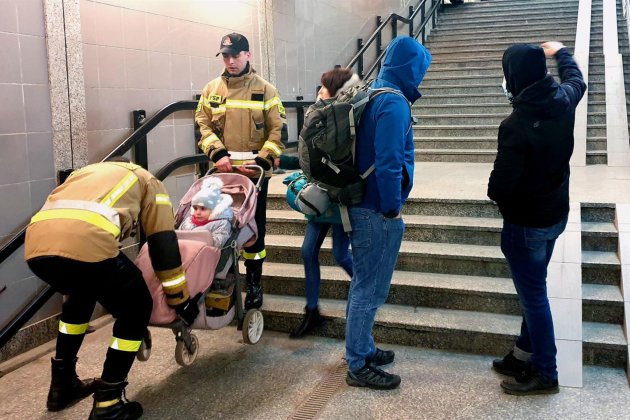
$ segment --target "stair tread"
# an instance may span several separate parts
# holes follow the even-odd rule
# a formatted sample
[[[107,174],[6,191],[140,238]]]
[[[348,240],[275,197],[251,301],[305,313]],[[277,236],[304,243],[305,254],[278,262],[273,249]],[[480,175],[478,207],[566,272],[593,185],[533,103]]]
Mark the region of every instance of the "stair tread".
[[[583,232],[596,233],[618,233],[617,229],[614,223],[610,222],[582,222],[581,226]]]
[[[607,285],[595,284],[584,283],[582,286],[582,299],[585,300],[595,301],[623,303],[623,296],[621,290],[618,286],[611,285]]]
[[[431,226],[440,227],[444,226],[455,227],[461,227],[473,230],[477,230],[481,229],[486,230],[500,231],[502,224],[501,219],[495,218],[467,217],[444,216],[422,215],[405,215],[404,218],[406,226]],[[291,210],[267,210],[267,216],[268,220],[278,219],[296,221],[305,221],[305,216],[298,212]]]
[[[613,252],[589,251],[582,251],[582,262],[588,264],[616,265],[620,265],[620,261],[617,253]]]
[[[416,307],[401,305],[384,304],[379,310],[374,324],[408,329],[442,331],[469,331],[481,333],[516,336],[520,330],[521,317],[517,315],[510,315],[482,312],[422,307]],[[583,341],[589,343],[612,346],[627,346],[621,325],[587,322],[583,322]],[[304,297],[285,296],[266,294],[263,311],[269,313],[281,313],[293,317],[303,317]],[[346,301],[333,299],[320,299],[319,304],[323,316],[340,320],[345,318]]]
[[[426,153],[441,154],[468,154],[477,155],[492,154],[496,154],[496,149],[416,149],[416,152]]]

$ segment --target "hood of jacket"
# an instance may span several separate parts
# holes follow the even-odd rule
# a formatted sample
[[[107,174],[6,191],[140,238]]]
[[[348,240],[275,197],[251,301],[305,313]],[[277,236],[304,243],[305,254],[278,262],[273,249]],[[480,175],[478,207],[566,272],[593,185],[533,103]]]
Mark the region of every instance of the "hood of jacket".
[[[548,74],[545,56],[542,47],[526,44],[518,44],[510,47],[504,52],[502,63],[507,89],[513,96],[512,105],[516,109],[540,116],[554,117],[563,114],[569,105],[569,100],[554,78]]]
[[[371,86],[375,88],[384,87],[393,87],[398,88],[411,103],[415,102],[421,95],[418,88],[426,73],[432,60],[430,52],[421,44],[416,40],[407,36],[400,36],[393,39],[387,49],[385,57],[380,71],[378,77]]]

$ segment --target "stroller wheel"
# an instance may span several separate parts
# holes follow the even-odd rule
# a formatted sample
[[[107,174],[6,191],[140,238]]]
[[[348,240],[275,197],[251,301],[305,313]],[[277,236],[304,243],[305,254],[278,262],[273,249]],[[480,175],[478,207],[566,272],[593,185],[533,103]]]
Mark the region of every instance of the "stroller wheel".
[[[245,315],[243,322],[243,326],[242,331],[244,342],[248,344],[256,344],[261,338],[264,326],[264,320],[263,315],[261,311],[257,309],[250,309]]]
[[[192,344],[193,352],[189,352],[183,340],[178,340],[176,345],[175,352],[175,359],[178,364],[183,367],[190,366],[195,360],[197,356],[199,347],[199,343],[198,339],[196,335],[191,333],[190,338]]]
[[[152,344],[151,333],[147,328],[145,335],[143,339],[140,347],[136,354],[137,361],[148,361],[151,354]]]

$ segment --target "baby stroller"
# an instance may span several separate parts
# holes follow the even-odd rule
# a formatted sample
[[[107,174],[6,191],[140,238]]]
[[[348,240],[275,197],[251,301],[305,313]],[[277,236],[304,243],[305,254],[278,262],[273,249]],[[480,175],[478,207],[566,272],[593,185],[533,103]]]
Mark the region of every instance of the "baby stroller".
[[[191,200],[202,187],[204,179],[211,176],[219,177],[223,183],[222,193],[229,194],[233,200],[232,206],[234,213],[230,237],[222,248],[215,247],[211,233],[204,230],[181,231],[176,229],[182,262],[186,275],[189,295],[197,300],[200,311],[199,315],[191,326],[187,326],[166,302],[166,297],[151,265],[146,243],[142,248],[136,260],[136,264],[141,270],[154,301],[150,322],[151,326],[171,328],[176,338],[175,356],[176,362],[182,366],[190,366],[197,357],[199,345],[198,337],[191,330],[195,328],[216,330],[224,327],[231,323],[236,315],[238,329],[242,331],[244,343],[256,344],[261,337],[264,325],[263,313],[257,309],[244,310],[242,299],[242,280],[238,262],[241,249],[257,239],[257,230],[254,218],[257,196],[262,184],[264,173],[261,167],[253,165],[244,167],[258,170],[260,175],[255,186],[248,177],[237,173],[218,173],[214,167],[203,177],[195,181],[181,200],[175,218],[177,228],[190,213]],[[145,361],[150,358],[152,343],[150,331],[147,329],[143,342],[136,355],[138,360]]]

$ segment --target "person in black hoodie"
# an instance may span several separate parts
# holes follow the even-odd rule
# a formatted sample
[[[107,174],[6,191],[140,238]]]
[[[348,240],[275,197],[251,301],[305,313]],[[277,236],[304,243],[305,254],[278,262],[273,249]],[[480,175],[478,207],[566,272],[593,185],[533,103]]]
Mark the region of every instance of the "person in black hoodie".
[[[498,151],[488,186],[488,197],[497,203],[504,220],[501,238],[501,248],[509,265],[523,314],[521,332],[512,351],[502,359],[493,361],[493,368],[499,373],[515,377],[517,382],[503,381],[501,385],[505,393],[516,395],[547,394],[559,392],[553,322],[546,290],[547,269],[556,239],[565,230],[569,209],[569,193],[570,159],[573,151],[575,110],[586,89],[581,72],[567,49],[560,42],[547,42],[539,46],[521,44],[508,47],[503,56],[504,90],[513,107],[513,112],[500,124],[498,138]],[[547,72],[546,57],[556,57],[561,84]]]

